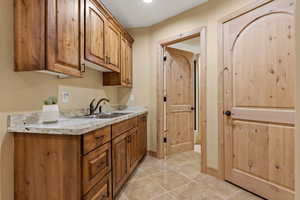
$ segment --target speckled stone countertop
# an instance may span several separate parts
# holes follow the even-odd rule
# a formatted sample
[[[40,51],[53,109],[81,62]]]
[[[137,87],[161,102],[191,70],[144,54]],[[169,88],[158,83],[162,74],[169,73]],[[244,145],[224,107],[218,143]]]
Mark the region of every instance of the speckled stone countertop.
[[[43,123],[39,120],[41,113],[34,113],[19,115],[13,115],[9,116],[8,121],[8,132],[21,133],[30,133],[45,134],[68,135],[82,135],[87,133],[104,127],[110,125],[144,114],[148,112],[147,109],[140,107],[128,107],[127,109],[115,111],[119,113],[124,112],[129,114],[114,118],[106,119],[99,119],[79,117],[61,117],[57,123],[47,124]]]

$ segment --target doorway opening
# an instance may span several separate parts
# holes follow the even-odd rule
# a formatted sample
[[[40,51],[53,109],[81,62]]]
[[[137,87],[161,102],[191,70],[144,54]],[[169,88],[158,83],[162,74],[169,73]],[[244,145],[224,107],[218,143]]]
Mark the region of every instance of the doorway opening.
[[[177,67],[183,68],[186,63],[189,69],[185,69],[190,76],[190,80],[188,80],[189,77],[182,77],[182,74],[180,74],[180,71],[175,71],[176,75],[180,78],[174,81],[178,82],[182,79],[187,84],[185,88],[180,92],[180,88],[176,88],[172,91],[167,89],[168,82],[173,80],[169,80],[172,69],[168,69],[168,67],[175,68],[174,64],[169,63],[167,59],[165,62],[165,65],[171,65],[164,67],[168,70],[163,71],[167,74],[165,76],[166,96],[173,96],[179,98],[184,93],[190,90],[190,96],[182,96],[186,98],[186,99],[190,104],[191,109],[187,111],[191,112],[191,116],[190,120],[185,121],[191,125],[191,139],[188,139],[187,130],[185,131],[184,135],[186,139],[185,142],[190,142],[193,144],[187,149],[182,148],[174,152],[170,152],[167,145],[166,156],[167,156],[173,153],[180,153],[188,150],[197,152],[201,154],[201,146],[199,126],[199,112],[200,114],[199,105],[200,101],[199,97],[199,71],[201,54],[200,41],[200,36],[196,36],[193,38],[182,41],[169,45],[165,49],[165,57],[168,53],[168,49],[177,50],[174,52],[175,56],[184,56],[184,54],[190,54],[191,59],[184,63],[175,63],[175,65],[180,65]],[[167,111],[167,116],[164,117],[164,121],[168,126],[168,123],[174,123],[174,119],[170,116],[169,118],[168,114],[171,115],[171,113]],[[170,132],[168,135],[168,139],[171,140],[177,139],[169,137],[177,137]],[[166,101],[167,106],[170,106],[170,102]],[[176,87],[176,83],[173,83],[172,87]],[[176,62],[173,57],[172,62]],[[187,128],[187,124],[183,125]],[[177,104],[180,104],[177,99]],[[176,143],[179,143],[178,138]],[[178,129],[173,131],[179,131]]]
[[[193,31],[179,35],[163,41],[159,43],[160,60],[158,68],[158,103],[157,107],[158,123],[157,127],[158,132],[157,136],[158,142],[157,157],[165,159],[171,155],[189,152],[193,152],[201,157],[201,171],[206,173],[206,28],[202,27]]]

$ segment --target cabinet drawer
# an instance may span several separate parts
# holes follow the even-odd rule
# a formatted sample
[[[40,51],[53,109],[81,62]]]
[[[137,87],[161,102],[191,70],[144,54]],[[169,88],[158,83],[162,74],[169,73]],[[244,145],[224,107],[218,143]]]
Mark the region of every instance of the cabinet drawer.
[[[106,176],[98,183],[85,195],[83,199],[86,200],[112,200],[112,190],[111,177],[111,173]]]
[[[137,127],[137,118],[133,118],[116,124],[114,125],[112,125],[112,138],[114,138],[131,129]]]
[[[83,136],[83,153],[86,154],[100,146],[110,141],[111,139],[111,126],[110,126],[94,131]]]
[[[107,143],[102,146],[91,152],[85,156],[83,158],[83,191],[85,195],[96,183],[97,183],[107,174],[111,171],[111,147],[110,143]]]

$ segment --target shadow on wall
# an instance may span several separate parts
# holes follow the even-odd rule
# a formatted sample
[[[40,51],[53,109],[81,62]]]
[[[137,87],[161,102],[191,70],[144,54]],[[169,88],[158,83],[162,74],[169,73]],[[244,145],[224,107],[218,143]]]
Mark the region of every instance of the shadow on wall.
[[[13,134],[9,133],[7,133],[7,119],[8,113],[0,113],[0,178],[0,200],[13,200],[14,198],[14,169],[13,171],[14,160],[13,153],[14,149]]]

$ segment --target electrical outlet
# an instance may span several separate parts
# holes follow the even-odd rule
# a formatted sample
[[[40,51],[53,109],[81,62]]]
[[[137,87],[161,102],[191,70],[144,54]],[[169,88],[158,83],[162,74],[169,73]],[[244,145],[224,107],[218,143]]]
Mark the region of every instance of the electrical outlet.
[[[62,94],[62,103],[66,103],[65,104],[69,102],[70,93],[66,91],[63,91]]]

